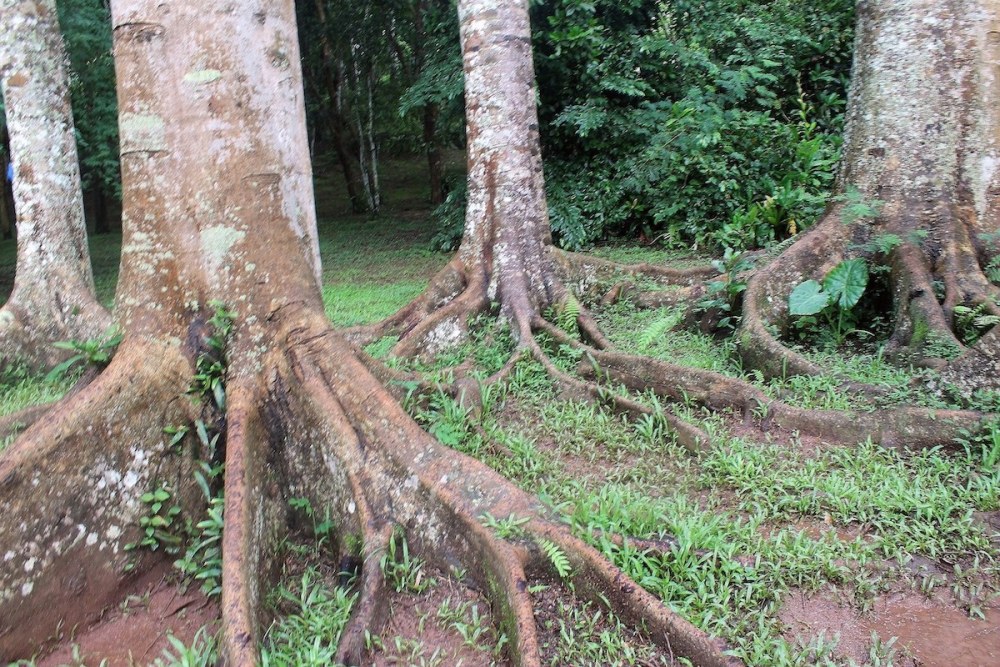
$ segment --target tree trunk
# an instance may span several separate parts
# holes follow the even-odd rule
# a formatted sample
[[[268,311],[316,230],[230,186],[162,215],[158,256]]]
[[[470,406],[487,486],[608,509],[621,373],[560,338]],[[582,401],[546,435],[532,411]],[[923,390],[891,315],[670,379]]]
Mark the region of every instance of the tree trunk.
[[[469,0],[458,5],[467,106],[468,196],[465,231],[459,255],[467,266],[479,268],[488,284],[488,295],[513,311],[540,312],[563,297],[549,250],[551,239],[544,189],[527,3],[516,1],[497,3],[484,0]]]
[[[443,203],[445,199],[442,152],[437,140],[437,123],[439,112],[438,104],[426,104],[423,111],[423,137],[428,163],[430,198],[431,203],[436,205]]]
[[[9,159],[9,149],[5,124],[0,126],[0,173],[0,239],[12,238],[14,231],[14,221],[11,190],[7,179]]]
[[[356,666],[361,659],[369,626],[377,633],[390,596],[378,561],[397,529],[404,529],[412,549],[438,566],[462,564],[490,598],[514,664],[531,667],[542,664],[527,574],[559,579],[543,552],[501,538],[481,523],[483,515],[525,517],[524,539],[554,543],[572,562],[575,594],[604,603],[667,650],[702,665],[735,665],[722,646],[682,620],[554,519],[536,500],[479,462],[444,447],[419,428],[369,369],[372,361],[331,331],[323,310],[293,3],[258,0],[218,8],[210,1],[165,4],[159,0],[116,0],[113,9],[124,197],[124,238],[117,308],[126,336],[112,363],[95,381],[39,419],[0,458],[0,490],[5,502],[0,524],[0,656],[27,657],[53,631],[93,617],[127,590],[125,545],[139,538],[139,519],[150,511],[139,498],[151,489],[168,488],[171,502],[193,515],[198,492],[191,473],[204,448],[169,446],[163,427],[190,424],[200,413],[185,394],[210,334],[209,316],[219,300],[235,313],[225,352],[225,400],[213,399],[225,412],[222,607],[222,648],[227,665],[255,666],[263,619],[262,598],[290,520],[286,497],[307,497],[313,507],[328,509],[337,528],[340,555],[363,556],[358,601],[343,636],[336,661]],[[541,194],[537,149],[524,146],[523,133],[487,125],[507,122],[512,109],[485,90],[512,74],[521,77],[504,91],[529,105],[514,116],[529,124],[533,116],[526,4],[518,0],[496,10],[483,1],[462,6],[470,51],[467,68],[485,110],[469,128],[478,138],[472,164],[484,186],[473,191],[479,215],[462,251],[472,265],[498,276],[476,278],[510,301],[511,313],[547,300],[544,279],[530,267],[509,265],[525,247],[544,253],[537,214],[524,224],[536,235],[509,251],[500,244],[518,241],[499,223],[499,216],[529,214],[514,187],[529,187],[536,205]],[[510,44],[523,60],[515,71],[492,65]],[[505,144],[522,158],[509,170],[504,168]],[[152,559],[139,552],[137,572]]]
[[[853,79],[849,97],[840,189],[856,188],[863,200],[884,202],[876,217],[850,221],[847,202],[836,203],[819,223],[749,282],[741,342],[746,360],[774,375],[820,372],[808,360],[785,349],[767,329],[769,324],[784,332],[788,325],[787,303],[790,290],[805,279],[818,279],[844,258],[863,257],[871,264],[888,266],[896,325],[887,349],[906,360],[942,368],[950,357],[971,352],[955,326],[955,306],[965,306],[996,314],[999,291],[983,271],[995,257],[1000,226],[1000,109],[995,102],[1000,94],[1000,3],[995,0],[883,0],[859,2]],[[894,247],[885,255],[872,250],[871,241],[895,238]]]
[[[324,0],[314,0],[320,27],[321,50],[323,61],[323,76],[329,98],[328,121],[335,150],[342,169],[353,213],[363,213],[369,210],[366,194],[366,186],[359,160],[360,140],[351,127],[349,112],[345,111],[343,68],[335,56],[328,32],[329,28],[327,20]]]
[[[422,116],[422,128],[423,140],[428,163],[428,179],[431,203],[437,205],[444,202],[445,196],[443,178],[443,160],[440,147],[437,141],[437,127],[440,108],[437,103],[431,102],[424,105]],[[426,65],[426,54],[425,45],[431,36],[427,34],[424,14],[428,8],[424,0],[418,0],[413,6],[414,39],[412,65],[405,56],[404,51],[397,40],[393,40],[398,59],[410,85],[414,82]]]
[[[17,265],[14,289],[0,312],[0,366],[18,362],[41,368],[51,366],[68,354],[51,346],[54,341],[98,338],[110,323],[108,314],[96,301],[86,236],[81,187],[63,47],[54,0],[4,0],[0,5],[0,75],[10,137],[11,158],[15,166],[13,192],[16,210],[17,240]]]
[[[96,234],[103,234],[108,232],[110,228],[108,217],[107,197],[103,188],[100,184],[94,187],[93,200],[94,230]]]
[[[458,4],[465,82],[468,163],[466,219],[462,243],[454,259],[434,281],[423,302],[416,303],[388,324],[399,327],[405,334],[393,351],[397,355],[432,354],[463,339],[469,314],[483,310],[489,302],[497,302],[522,341],[531,339],[532,321],[548,308],[560,306],[567,298],[552,251],[540,150],[527,4],[517,0],[498,3],[481,0],[468,0]]]

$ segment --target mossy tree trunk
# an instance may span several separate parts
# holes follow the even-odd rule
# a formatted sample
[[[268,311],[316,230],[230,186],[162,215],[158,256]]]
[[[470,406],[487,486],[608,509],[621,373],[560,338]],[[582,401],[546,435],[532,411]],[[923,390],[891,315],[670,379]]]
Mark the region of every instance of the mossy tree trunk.
[[[81,185],[65,62],[65,54],[54,0],[3,0],[0,4],[0,76],[14,168],[13,196],[16,210],[17,250],[16,280],[13,291],[0,312],[0,366],[21,363],[37,368],[51,367],[69,353],[51,346],[54,341],[98,338],[110,324],[109,315],[96,301],[86,236]]]
[[[957,324],[955,307],[962,306],[997,315],[1000,290],[986,275],[1000,248],[1000,71],[1000,3],[995,0],[868,0],[859,2],[853,77],[848,102],[844,154],[839,182],[842,193],[855,188],[862,202],[881,202],[877,215],[852,220],[849,201],[841,201],[810,231],[751,279],[746,295],[742,340],[744,358],[774,375],[821,372],[811,362],[782,346],[774,332],[788,331],[788,294],[798,283],[811,278],[819,279],[841,260],[863,256],[872,268],[884,267],[892,296],[894,328],[887,349],[904,360],[940,368],[957,355],[980,356],[992,344],[994,385],[997,375],[995,335],[988,336],[978,345],[971,347]]]

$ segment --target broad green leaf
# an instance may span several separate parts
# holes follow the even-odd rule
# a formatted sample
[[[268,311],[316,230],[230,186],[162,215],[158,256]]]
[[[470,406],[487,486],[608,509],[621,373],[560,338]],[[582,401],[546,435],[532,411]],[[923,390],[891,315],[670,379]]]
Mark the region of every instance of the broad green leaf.
[[[84,359],[84,356],[79,354],[71,357],[53,368],[45,377],[43,381],[46,383],[51,383],[56,381],[63,375],[73,366]]]
[[[808,280],[797,286],[789,296],[789,314],[795,316],[813,315],[818,313],[829,304],[829,296],[816,280]]]
[[[841,262],[830,271],[824,280],[823,287],[829,294],[830,299],[838,304],[841,308],[850,309],[856,305],[865,291],[868,280],[868,270],[866,262],[862,259],[852,259]]]

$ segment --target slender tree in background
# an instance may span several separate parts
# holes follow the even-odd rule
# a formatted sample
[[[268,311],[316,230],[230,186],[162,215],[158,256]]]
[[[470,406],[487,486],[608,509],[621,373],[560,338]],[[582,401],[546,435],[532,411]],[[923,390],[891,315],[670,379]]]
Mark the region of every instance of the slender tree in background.
[[[365,150],[362,137],[358,135],[351,104],[352,100],[346,79],[347,67],[344,56],[336,50],[334,39],[330,36],[336,29],[329,19],[326,0],[315,0],[314,5],[316,23],[315,28],[320,57],[320,71],[326,99],[322,106],[325,125],[328,131],[343,174],[352,209],[356,213],[371,211],[371,198],[368,192],[368,181],[361,163]]]
[[[10,163],[8,135],[5,118],[0,118],[0,239],[12,238],[14,233],[14,220],[11,184],[8,180],[8,170]]]
[[[17,266],[14,290],[0,312],[0,365],[23,363],[39,368],[52,366],[68,353],[52,346],[55,341],[98,338],[111,322],[108,313],[96,302],[85,229],[81,188],[62,40],[54,0],[4,0],[0,5],[0,76],[10,141],[10,156],[15,168],[13,188],[17,230]]]
[[[458,68],[449,58],[452,52],[449,41],[454,37],[448,29],[454,24],[446,16],[454,11],[450,3],[439,0],[408,0],[395,4],[395,14],[386,31],[407,88],[400,105],[403,115],[419,106],[422,144],[427,160],[430,203],[441,204],[445,199],[444,178],[444,162],[439,133],[439,123],[443,104],[458,94],[458,90],[448,85]]]
[[[109,6],[106,0],[58,0],[57,4],[70,67],[70,93],[75,121],[86,214],[92,230],[99,233],[121,227],[118,214],[121,195],[116,99]]]
[[[576,594],[608,603],[624,620],[646,629],[654,641],[703,665],[733,664],[720,645],[677,616],[551,517],[540,504],[487,466],[441,445],[419,427],[382,383],[393,374],[335,334],[324,317],[294,15],[291,2],[249,2],[220,8],[210,2],[164,3],[157,0],[116,0],[113,7],[123,170],[125,235],[117,310],[126,337],[109,367],[87,387],[66,399],[26,431],[0,459],[5,511],[0,519],[0,550],[7,554],[0,578],[0,655],[28,656],[60,623],[67,628],[116,601],[127,584],[125,550],[145,509],[138,497],[161,483],[172,489],[172,501],[191,510],[197,495],[189,449],[169,446],[162,428],[194,421],[196,409],[184,396],[205,353],[213,301],[224,301],[235,314],[225,354],[225,446],[225,524],[222,585],[222,646],[228,665],[256,665],[262,590],[288,528],[285,498],[296,495],[332,512],[342,553],[360,536],[364,560],[354,614],[343,635],[338,660],[358,665],[367,629],[384,620],[389,593],[378,559],[399,527],[405,529],[412,548],[438,564],[463,563],[491,599],[517,665],[540,665],[541,656],[526,572],[556,574],[552,563],[539,549],[525,550],[497,536],[480,522],[483,515],[525,517],[524,536],[554,545],[571,560]],[[477,276],[509,298],[511,314],[550,300],[548,275],[512,276],[503,262],[530,247],[534,257],[543,253],[541,193],[526,1],[461,3],[469,97],[487,105],[469,124],[475,147],[471,155],[481,218],[462,260],[486,273],[500,266],[500,281]],[[502,229],[498,218],[525,214],[531,234],[509,257],[501,251],[517,231]],[[501,260],[489,260],[490,233]]]

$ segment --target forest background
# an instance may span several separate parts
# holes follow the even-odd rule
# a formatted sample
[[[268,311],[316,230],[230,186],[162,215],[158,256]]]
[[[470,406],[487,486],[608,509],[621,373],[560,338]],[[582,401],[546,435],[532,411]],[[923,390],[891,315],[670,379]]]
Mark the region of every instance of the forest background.
[[[532,3],[532,27],[549,212],[556,244],[577,250],[614,236],[667,246],[742,250],[764,247],[808,227],[824,209],[833,184],[840,146],[853,43],[854,3],[847,0],[815,2],[726,0],[593,2],[564,0]],[[432,245],[445,251],[456,247],[462,232],[465,196],[464,172],[458,167],[445,174],[445,153],[463,149],[465,122],[457,18],[450,1],[414,0],[372,3],[351,0],[319,13],[315,3],[301,2],[298,8],[311,147],[318,173],[332,168],[343,174],[353,210],[379,214],[385,194],[385,159],[402,157],[427,159],[427,185],[438,230]],[[71,67],[71,88],[89,227],[98,233],[118,227],[121,198],[113,60],[107,3],[102,0],[59,0],[58,5]],[[4,237],[10,237],[10,186],[5,181]]]

